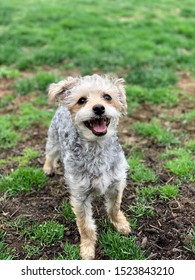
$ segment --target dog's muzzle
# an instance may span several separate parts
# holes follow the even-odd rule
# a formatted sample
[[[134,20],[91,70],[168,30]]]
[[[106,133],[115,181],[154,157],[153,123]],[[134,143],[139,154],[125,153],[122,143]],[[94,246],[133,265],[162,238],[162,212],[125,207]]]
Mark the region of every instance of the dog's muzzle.
[[[85,121],[84,123],[87,128],[91,130],[94,135],[98,136],[102,136],[106,134],[107,133],[107,129],[110,123],[110,119],[104,116],[96,118],[94,118],[90,119],[89,121]]]

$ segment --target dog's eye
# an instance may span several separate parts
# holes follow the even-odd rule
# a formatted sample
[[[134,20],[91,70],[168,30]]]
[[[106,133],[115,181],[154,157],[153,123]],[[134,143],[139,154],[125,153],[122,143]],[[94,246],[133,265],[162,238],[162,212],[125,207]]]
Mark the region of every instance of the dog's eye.
[[[82,105],[86,103],[87,103],[87,98],[83,97],[81,97],[78,101],[77,103],[80,105]]]
[[[104,94],[103,97],[106,101],[108,101],[112,100],[112,97],[110,95],[106,94]]]

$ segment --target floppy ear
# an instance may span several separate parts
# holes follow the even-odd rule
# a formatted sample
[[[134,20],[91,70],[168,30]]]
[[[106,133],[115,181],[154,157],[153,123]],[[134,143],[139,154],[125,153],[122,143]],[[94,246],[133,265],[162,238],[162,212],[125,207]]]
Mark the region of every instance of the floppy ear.
[[[70,89],[78,82],[79,78],[68,77],[66,80],[63,80],[57,83],[53,83],[49,86],[48,91],[49,101],[54,101],[52,100],[56,99],[60,101],[64,100],[68,94]]]
[[[118,88],[119,100],[121,104],[121,112],[124,114],[128,113],[127,112],[127,106],[126,97],[125,84],[125,80],[121,78],[119,79],[115,79],[114,82],[115,86]]]

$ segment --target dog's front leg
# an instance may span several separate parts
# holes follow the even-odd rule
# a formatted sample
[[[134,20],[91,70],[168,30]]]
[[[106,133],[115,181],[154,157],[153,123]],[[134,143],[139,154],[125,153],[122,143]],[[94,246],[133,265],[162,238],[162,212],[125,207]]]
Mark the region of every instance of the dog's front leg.
[[[78,197],[72,196],[71,199],[71,205],[73,206],[73,210],[76,216],[76,220],[80,235],[81,240],[80,247],[80,254],[82,258],[83,259],[87,260],[92,259],[94,259],[95,255],[95,246],[97,238],[96,237],[96,228],[92,214],[91,196],[88,196],[82,199]]]
[[[125,235],[128,235],[131,231],[130,225],[122,211],[120,210],[123,192],[123,189],[119,189],[121,190],[116,190],[108,192],[105,197],[106,199],[106,209],[111,223],[113,224],[117,231],[118,231]]]

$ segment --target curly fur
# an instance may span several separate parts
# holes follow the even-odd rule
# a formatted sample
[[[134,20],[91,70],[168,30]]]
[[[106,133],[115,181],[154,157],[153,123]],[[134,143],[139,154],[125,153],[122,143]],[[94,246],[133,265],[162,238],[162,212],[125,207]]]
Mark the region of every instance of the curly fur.
[[[92,259],[95,255],[96,227],[92,215],[92,211],[91,202],[93,198],[93,194],[97,192],[101,195],[105,195],[106,201],[106,207],[110,220],[119,232],[126,234],[130,233],[130,227],[124,215],[120,210],[120,206],[122,198],[122,194],[126,184],[128,165],[116,134],[116,129],[120,112],[126,108],[126,102],[124,98],[124,89],[121,84],[117,86],[121,81],[95,75],[82,78],[70,78],[50,86],[49,93],[53,100],[57,95],[61,103],[54,116],[48,132],[48,138],[46,146],[46,161],[44,166],[44,170],[47,174],[51,174],[54,170],[56,161],[60,157],[63,163],[65,180],[69,188],[71,204],[76,215],[77,223],[81,238],[80,253],[83,259]],[[87,128],[83,124],[87,117],[89,120],[94,115],[92,108],[94,104],[94,95],[105,107],[105,115],[111,119],[107,134],[100,137],[95,135]],[[88,100],[88,104],[77,108],[77,101],[82,96],[87,96]],[[110,94],[114,100],[112,103],[104,102],[102,98],[102,91]],[[89,95],[93,92],[93,96]]]

